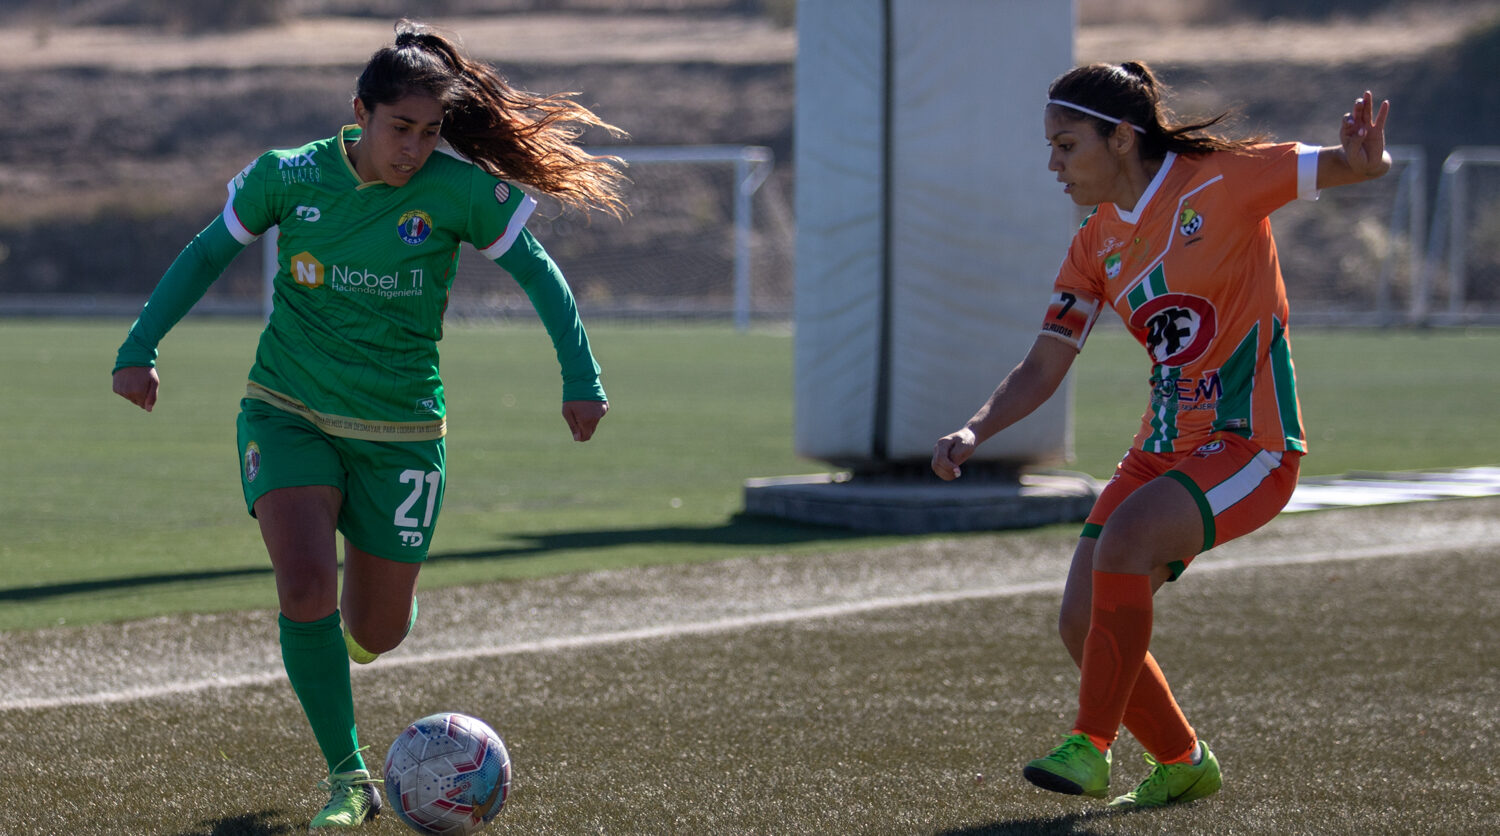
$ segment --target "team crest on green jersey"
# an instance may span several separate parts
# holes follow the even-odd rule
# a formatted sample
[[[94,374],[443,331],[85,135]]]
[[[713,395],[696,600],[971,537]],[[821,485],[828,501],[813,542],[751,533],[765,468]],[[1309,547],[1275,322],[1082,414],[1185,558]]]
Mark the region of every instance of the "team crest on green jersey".
[[[417,245],[426,241],[432,230],[433,226],[431,216],[421,210],[411,210],[402,216],[398,225],[398,234],[404,242],[410,245]]]

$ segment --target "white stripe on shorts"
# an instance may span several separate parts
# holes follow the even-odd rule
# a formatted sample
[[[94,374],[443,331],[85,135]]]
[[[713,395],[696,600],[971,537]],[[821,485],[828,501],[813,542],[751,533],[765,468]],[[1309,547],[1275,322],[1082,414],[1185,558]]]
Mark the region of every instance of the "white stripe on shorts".
[[[1204,496],[1214,516],[1216,516],[1252,494],[1281,463],[1282,453],[1261,450],[1234,475],[1205,492]]]

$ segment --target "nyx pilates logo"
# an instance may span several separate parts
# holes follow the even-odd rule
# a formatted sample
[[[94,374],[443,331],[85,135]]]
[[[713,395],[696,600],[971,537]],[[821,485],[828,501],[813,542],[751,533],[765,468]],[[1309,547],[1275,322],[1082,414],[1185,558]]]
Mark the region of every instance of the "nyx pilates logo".
[[[307,152],[280,158],[278,164],[278,169],[297,168],[317,165],[314,159],[315,149],[310,149]]]

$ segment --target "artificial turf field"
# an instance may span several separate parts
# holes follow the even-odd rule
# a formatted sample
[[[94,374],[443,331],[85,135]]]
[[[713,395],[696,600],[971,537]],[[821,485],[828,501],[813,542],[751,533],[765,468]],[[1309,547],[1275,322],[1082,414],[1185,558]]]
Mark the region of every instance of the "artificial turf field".
[[[1069,723],[1077,677],[1050,628],[1073,531],[1060,529],[951,538],[867,550],[626,569],[424,592],[421,622],[408,644],[355,674],[361,728],[378,761],[405,722],[436,710],[458,710],[484,717],[506,737],[515,765],[513,793],[492,832],[526,834],[1042,834],[1213,833],[1329,834],[1493,832],[1500,819],[1500,766],[1490,750],[1500,728],[1500,498],[1286,514],[1261,531],[1202,557],[1181,581],[1158,594],[1154,647],[1190,718],[1221,759],[1227,784],[1217,796],[1182,808],[1114,814],[1099,802],[1045,793],[1020,779],[1019,765],[1049,748]],[[318,805],[319,759],[275,659],[275,629],[266,613],[248,612],[0,636],[0,666],[43,687],[0,711],[0,833],[274,834],[300,832]],[[1127,790],[1146,773],[1128,734],[1117,745],[1114,789]],[[405,827],[387,815],[360,832],[398,834]]]
[[[1261,532],[1213,552],[1159,597],[1155,648],[1189,714],[1224,763],[1226,789],[1216,798],[1181,809],[1111,816],[1097,803],[1043,793],[1019,779],[1019,764],[1049,749],[1070,721],[1076,679],[1051,625],[1076,526],[1010,533],[886,539],[735,517],[742,479],[813,469],[790,453],[789,339],[695,329],[595,329],[615,409],[593,443],[571,446],[549,400],[556,386],[541,335],[457,331],[447,346],[455,464],[439,547],[424,577],[422,618],[408,644],[355,676],[361,728],[378,765],[390,740],[412,718],[443,709],[480,715],[505,735],[516,763],[515,791],[495,833],[1470,833],[1500,829],[1492,741],[1500,724],[1500,500],[1480,499],[1284,515]],[[268,571],[233,484],[232,413],[254,338],[248,326],[188,322],[163,345],[164,403],[148,417],[108,394],[107,365],[125,324],[4,323],[0,338],[13,367],[5,389],[0,558],[0,834],[269,834],[300,832],[318,805],[319,759],[279,668]],[[1500,403],[1493,364],[1496,333],[1347,332],[1298,336],[1297,355],[1314,451],[1303,474],[1500,462],[1492,417]],[[1102,332],[1079,362],[1078,469],[1099,475],[1124,445],[1139,409],[1140,357],[1113,351]],[[1115,790],[1129,790],[1145,771],[1128,736],[1118,746]],[[364,832],[405,832],[391,816]]]

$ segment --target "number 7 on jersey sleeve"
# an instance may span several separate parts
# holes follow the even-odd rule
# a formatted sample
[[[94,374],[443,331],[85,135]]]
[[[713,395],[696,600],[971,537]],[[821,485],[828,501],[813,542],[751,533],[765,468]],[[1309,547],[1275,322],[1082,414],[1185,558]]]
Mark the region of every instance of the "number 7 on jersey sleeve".
[[[1081,349],[1100,312],[1100,304],[1098,300],[1067,291],[1055,291],[1047,310],[1041,332],[1067,342],[1077,350]]]

